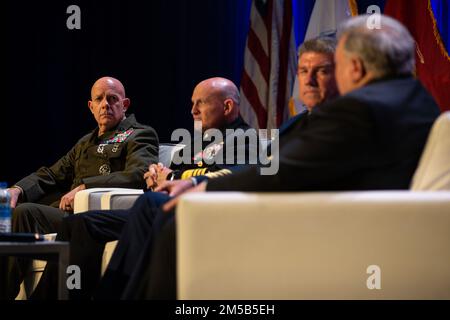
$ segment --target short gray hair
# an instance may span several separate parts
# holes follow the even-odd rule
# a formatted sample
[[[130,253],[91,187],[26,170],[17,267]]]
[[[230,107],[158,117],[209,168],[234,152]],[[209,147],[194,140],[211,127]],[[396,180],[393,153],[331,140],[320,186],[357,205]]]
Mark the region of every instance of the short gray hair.
[[[300,58],[304,53],[309,52],[321,53],[325,54],[334,55],[336,48],[336,39],[331,37],[316,37],[318,38],[313,38],[304,42],[303,43],[299,48],[298,53],[298,58]]]
[[[344,22],[340,27],[339,34],[339,38],[346,37],[344,47],[347,52],[356,53],[362,60],[366,69],[373,72],[379,77],[395,75],[409,75],[414,72],[415,62],[415,43],[410,33],[401,23],[394,19],[384,15],[380,15],[380,28],[369,29],[367,26],[367,19],[371,16],[367,15],[362,15],[350,19]]]

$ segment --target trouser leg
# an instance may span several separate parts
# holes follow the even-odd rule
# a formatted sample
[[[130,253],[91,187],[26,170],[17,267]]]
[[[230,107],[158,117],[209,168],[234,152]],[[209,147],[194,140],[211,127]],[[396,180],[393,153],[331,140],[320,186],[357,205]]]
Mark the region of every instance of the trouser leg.
[[[176,295],[175,262],[175,210],[168,212],[164,212],[160,209],[155,219],[152,231],[147,240],[143,250],[125,290],[122,299],[175,299]],[[157,292],[154,291],[157,287]]]
[[[138,198],[133,208],[128,221],[124,228],[107,269],[100,283],[99,289],[94,297],[100,299],[119,299],[122,295],[130,276],[135,269],[149,236],[152,232],[153,222],[160,206],[171,198],[165,194],[148,192]]]
[[[147,282],[147,286],[143,298],[148,299],[176,299],[176,226],[175,219],[172,219],[171,221],[165,224],[155,241],[154,247],[151,260],[148,266],[148,272],[144,279],[144,283]]]
[[[63,218],[69,214],[57,208],[39,204],[31,203],[24,203],[19,205],[14,209],[12,219],[12,228],[13,232],[38,233],[42,234],[58,232]]]
[[[19,292],[20,284],[24,277],[24,273],[20,267],[19,267],[19,263],[17,258],[5,256],[0,256],[0,300],[12,300],[16,297]],[[30,264],[22,263],[20,265],[24,268],[29,268]]]

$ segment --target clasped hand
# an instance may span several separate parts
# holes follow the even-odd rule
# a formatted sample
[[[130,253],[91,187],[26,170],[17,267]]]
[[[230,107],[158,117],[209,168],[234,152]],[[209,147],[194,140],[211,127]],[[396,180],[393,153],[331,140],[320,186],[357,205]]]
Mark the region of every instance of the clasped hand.
[[[149,189],[153,191],[156,187],[162,184],[166,180],[168,176],[172,171],[172,170],[166,167],[161,163],[157,163],[159,164],[152,164],[150,165],[148,170],[144,175],[144,179],[146,182],[147,189]]]

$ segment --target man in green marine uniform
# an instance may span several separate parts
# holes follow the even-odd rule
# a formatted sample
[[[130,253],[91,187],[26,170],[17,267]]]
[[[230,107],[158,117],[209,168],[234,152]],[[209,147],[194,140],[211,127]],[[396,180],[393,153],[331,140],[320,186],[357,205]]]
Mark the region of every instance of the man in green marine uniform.
[[[124,87],[120,81],[111,77],[102,77],[95,82],[91,90],[91,98],[88,102],[88,106],[98,125],[94,131],[84,136],[74,145],[70,151],[50,167],[42,167],[35,172],[22,179],[9,189],[13,211],[12,232],[52,233],[57,232],[63,217],[72,213],[75,194],[79,191],[87,188],[104,187],[145,188],[145,182],[143,176],[150,164],[158,162],[158,138],[154,128],[137,123],[134,115],[125,116],[131,100],[126,97]],[[9,272],[5,272],[5,261],[0,262],[0,271],[3,277],[8,273],[10,278],[21,279],[29,266],[29,261],[18,264],[16,259],[11,258],[8,268]],[[2,283],[0,290],[0,299],[5,293],[5,288]],[[5,295],[11,297],[14,293],[9,292]]]

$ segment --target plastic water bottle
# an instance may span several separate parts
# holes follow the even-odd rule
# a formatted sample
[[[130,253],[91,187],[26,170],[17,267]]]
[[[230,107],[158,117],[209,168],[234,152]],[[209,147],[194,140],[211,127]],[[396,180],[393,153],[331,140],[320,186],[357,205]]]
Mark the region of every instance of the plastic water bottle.
[[[7,232],[11,232],[11,212],[10,199],[10,195],[7,189],[7,184],[4,182],[0,182],[0,232],[3,233]]]

